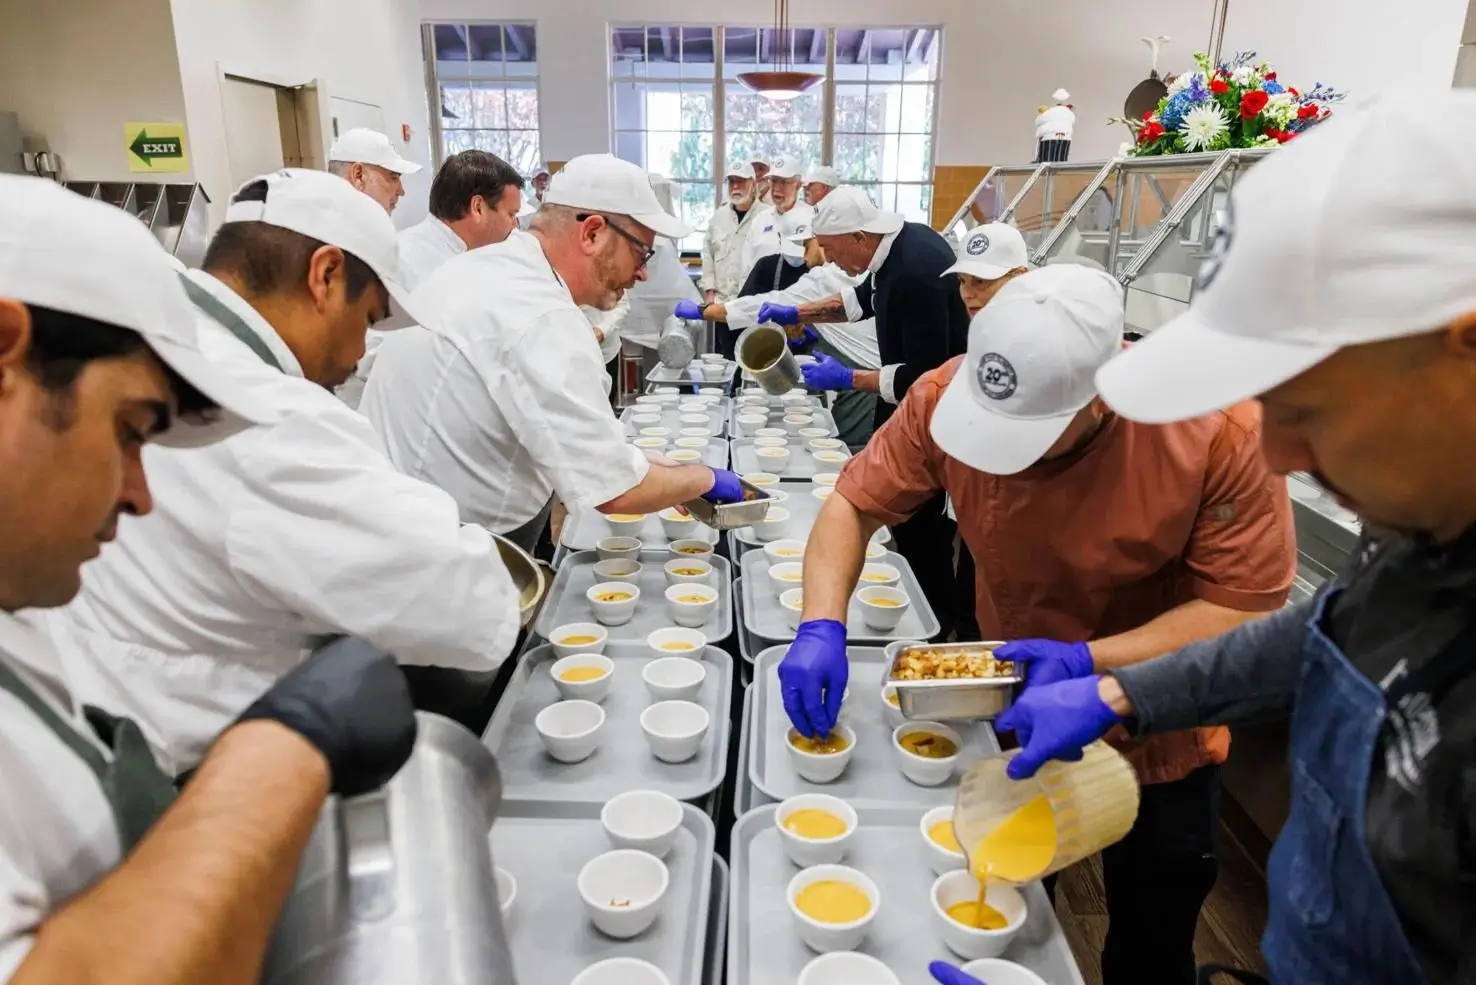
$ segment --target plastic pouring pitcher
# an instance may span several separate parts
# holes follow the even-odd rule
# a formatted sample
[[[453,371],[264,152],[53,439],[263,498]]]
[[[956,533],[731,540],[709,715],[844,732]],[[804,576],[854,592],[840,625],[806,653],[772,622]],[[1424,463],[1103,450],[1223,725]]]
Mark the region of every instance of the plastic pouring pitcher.
[[[1017,864],[1002,871],[991,867],[990,879],[1022,886],[1056,872],[1124,838],[1137,818],[1140,794],[1136,773],[1124,757],[1100,740],[1086,747],[1080,762],[1049,761],[1030,779],[1015,782],[1006,775],[1006,766],[1019,749],[984,758],[966,772],[959,787],[953,819],[954,833],[974,873],[982,846],[995,855],[1002,850],[1012,853]]]

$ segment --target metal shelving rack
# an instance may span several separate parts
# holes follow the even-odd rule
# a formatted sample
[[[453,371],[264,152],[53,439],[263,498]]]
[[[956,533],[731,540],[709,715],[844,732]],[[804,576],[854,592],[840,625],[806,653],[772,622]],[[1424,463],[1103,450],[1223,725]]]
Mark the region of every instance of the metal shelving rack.
[[[108,202],[134,215],[146,224],[165,249],[189,267],[198,267],[203,258],[209,237],[209,197],[201,185],[182,183],[67,181],[65,187],[85,197]]]

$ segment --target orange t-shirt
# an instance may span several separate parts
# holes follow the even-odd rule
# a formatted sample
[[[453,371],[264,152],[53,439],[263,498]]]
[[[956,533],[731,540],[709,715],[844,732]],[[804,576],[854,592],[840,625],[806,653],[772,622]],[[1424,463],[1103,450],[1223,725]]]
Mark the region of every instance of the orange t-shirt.
[[[930,436],[933,409],[963,360],[959,356],[923,377],[911,387],[898,410],[842,472],[836,490],[861,511],[887,524],[898,524],[941,489],[951,496],[962,536],[976,561],[976,612],[984,639],[1046,638],[1071,642],[1089,641],[1134,629],[1194,598],[1249,612],[1274,611],[1287,601],[1298,557],[1286,480],[1270,472],[1259,452],[1260,408],[1252,403],[1171,425],[1143,425],[1110,414],[1086,448],[1007,477],[983,473],[945,455]],[[1230,746],[1226,728],[1203,728],[1131,742],[1120,729],[1111,737],[1129,756],[1144,783],[1178,780],[1200,765],[1224,762]]]

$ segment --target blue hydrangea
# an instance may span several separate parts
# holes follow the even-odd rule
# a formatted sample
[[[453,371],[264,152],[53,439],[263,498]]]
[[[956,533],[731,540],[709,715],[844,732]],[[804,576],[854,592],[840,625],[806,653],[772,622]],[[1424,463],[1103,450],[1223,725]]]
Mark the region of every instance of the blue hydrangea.
[[[1192,97],[1192,87],[1181,91],[1168,99],[1165,103],[1159,115],[1160,122],[1165,129],[1171,131],[1177,130],[1180,126],[1186,113],[1195,105],[1196,100]]]
[[[1284,87],[1276,80],[1265,80],[1261,86],[1262,90],[1271,95],[1279,94],[1285,91]]]

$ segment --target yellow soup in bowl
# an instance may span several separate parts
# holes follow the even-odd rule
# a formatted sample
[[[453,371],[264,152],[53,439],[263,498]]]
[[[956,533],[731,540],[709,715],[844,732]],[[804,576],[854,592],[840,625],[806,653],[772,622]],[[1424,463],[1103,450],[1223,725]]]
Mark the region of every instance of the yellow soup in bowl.
[[[1009,923],[1002,913],[985,903],[977,901],[962,901],[947,908],[946,913],[954,921],[966,927],[985,930],[1003,930]]]
[[[596,666],[581,666],[568,669],[559,674],[560,679],[569,683],[590,682],[602,678],[606,672],[604,668]]]
[[[698,568],[680,568],[673,569],[672,573],[678,576],[685,577],[700,577],[707,573],[703,570]]]
[[[684,604],[705,604],[711,601],[707,596],[692,594],[694,595],[686,595],[678,596],[674,601]]]
[[[881,607],[900,607],[903,603],[896,599],[884,597],[880,598],[873,598],[865,600],[870,604]]]
[[[820,923],[847,924],[862,920],[870,913],[871,905],[869,898],[861,889],[849,883],[832,880],[823,880],[808,885],[798,893],[795,902],[796,908],[807,917]]]
[[[591,635],[576,635],[566,637],[558,641],[560,645],[569,646],[582,646],[597,643],[598,637]]]
[[[792,746],[799,751],[819,755],[828,755],[837,754],[847,749],[849,744],[846,738],[838,732],[832,732],[828,738],[808,738],[791,729],[789,740]]]
[[[952,757],[958,753],[958,746],[951,738],[926,731],[917,731],[901,736],[898,740],[899,745],[906,751],[921,758],[942,759]]]
[[[677,549],[677,553],[691,556],[694,555],[704,555],[710,552],[706,549],[694,546],[685,546]]]
[[[668,642],[660,645],[659,649],[663,651],[676,652],[686,652],[695,648],[693,645],[685,642]]]
[[[610,591],[599,593],[594,597],[597,602],[611,603],[627,601],[634,597],[631,593]]]
[[[945,820],[932,825],[928,831],[929,839],[945,850],[961,854],[961,848],[956,837],[951,820]]]
[[[784,829],[801,838],[819,840],[836,838],[845,834],[847,829],[845,821],[833,813],[818,809],[804,809],[795,811],[786,817],[783,823]]]
[[[642,520],[646,517],[644,514],[610,514],[606,519],[616,522],[633,522]]]

